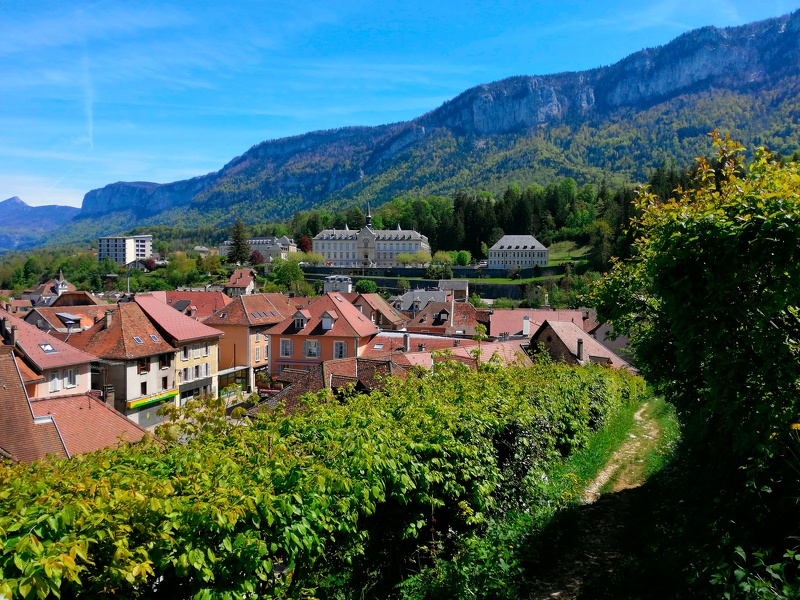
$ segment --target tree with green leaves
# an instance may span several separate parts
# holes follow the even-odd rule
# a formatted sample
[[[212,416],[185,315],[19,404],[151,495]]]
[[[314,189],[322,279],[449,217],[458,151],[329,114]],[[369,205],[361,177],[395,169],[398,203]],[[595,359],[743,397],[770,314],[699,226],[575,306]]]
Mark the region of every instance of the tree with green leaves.
[[[296,260],[290,260],[279,258],[274,259],[270,265],[269,270],[268,277],[270,281],[286,289],[293,289],[294,285],[304,280],[304,273]]]
[[[450,253],[442,250],[438,250],[432,257],[432,263],[440,265],[451,265],[453,262],[453,258]]]
[[[227,256],[229,262],[244,264],[249,258],[251,253],[248,241],[248,234],[246,226],[240,218],[237,218],[231,233],[231,239],[232,243]]]
[[[355,291],[362,294],[369,293],[373,293],[377,292],[378,286],[374,281],[367,279],[363,279],[358,281],[355,285]]]
[[[461,362],[439,362],[435,371],[401,380],[387,378],[380,389],[364,395],[346,394],[340,403],[327,391],[301,399],[302,411],[266,410],[243,427],[222,397],[188,401],[185,407],[170,409],[170,420],[158,429],[159,441],[149,436],[137,444],[106,449],[69,460],[44,460],[31,465],[0,462],[0,598],[229,598],[346,598],[362,596],[366,588],[374,598],[398,597],[396,585],[433,561],[432,542],[445,556],[454,554],[453,538],[482,530],[493,517],[518,506],[529,512],[564,504],[564,487],[545,488],[547,470],[572,451],[583,446],[605,416],[643,391],[642,381],[632,375],[595,366],[577,368],[555,364],[498,369],[484,361],[474,372]],[[464,582],[449,597],[463,598],[473,595]]]
[[[746,172],[742,145],[717,137],[714,142],[719,154],[717,168],[702,158],[695,178],[678,199],[663,202],[648,192],[641,193],[637,202],[642,214],[631,226],[637,231],[633,257],[617,263],[594,296],[601,319],[613,321],[616,331],[631,334],[640,370],[690,418],[694,433],[706,437],[713,435],[723,456],[730,456],[733,447],[741,457],[760,445],[771,446],[774,439],[788,435],[790,424],[798,419],[800,396],[793,391],[800,378],[800,249],[800,169],[793,163],[782,166],[760,148]]]
[[[644,189],[636,199],[640,215],[631,223],[636,239],[630,258],[616,263],[592,296],[601,320],[613,323],[615,332],[630,335],[636,364],[648,381],[677,407],[684,426],[684,441],[692,464],[699,464],[707,490],[697,505],[713,507],[704,523],[709,534],[691,569],[721,565],[715,573],[701,572],[693,577],[725,586],[728,598],[748,589],[757,597],[799,597],[800,579],[793,541],[786,537],[800,528],[796,500],[800,493],[797,431],[800,423],[800,166],[777,162],[762,148],[747,166],[742,145],[715,135],[716,163],[701,158],[695,176],[674,198],[661,199]],[[776,584],[780,596],[764,586],[765,596],[754,592],[764,581]]]

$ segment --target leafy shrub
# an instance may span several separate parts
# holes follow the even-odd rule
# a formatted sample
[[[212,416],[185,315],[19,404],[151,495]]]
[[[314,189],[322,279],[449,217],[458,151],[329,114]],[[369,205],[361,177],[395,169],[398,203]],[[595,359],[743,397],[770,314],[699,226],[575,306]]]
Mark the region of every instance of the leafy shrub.
[[[477,532],[516,498],[530,496],[530,484],[560,455],[581,445],[601,414],[643,391],[640,379],[600,367],[574,368],[542,362],[534,368],[485,369],[474,373],[458,362],[438,363],[436,372],[388,382],[383,392],[347,397],[336,402],[326,393],[306,399],[305,409],[292,414],[268,413],[241,427],[225,418],[223,405],[212,405],[168,426],[169,438],[184,442],[145,442],[61,461],[0,467],[0,595],[24,598],[47,595],[105,597],[294,597],[314,588],[331,597],[369,590],[374,597],[390,597],[401,573],[417,571],[431,563],[433,542],[440,556],[453,555],[450,535]],[[482,554],[480,543],[471,551]]]

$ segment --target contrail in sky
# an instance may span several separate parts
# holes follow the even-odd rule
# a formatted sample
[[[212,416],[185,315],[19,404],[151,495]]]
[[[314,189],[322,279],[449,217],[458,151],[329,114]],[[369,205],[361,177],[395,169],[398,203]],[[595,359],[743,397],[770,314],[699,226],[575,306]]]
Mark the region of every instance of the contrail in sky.
[[[93,150],[93,114],[94,92],[89,65],[88,52],[84,49],[82,64],[84,95],[84,108],[87,121],[87,132],[89,147]]]

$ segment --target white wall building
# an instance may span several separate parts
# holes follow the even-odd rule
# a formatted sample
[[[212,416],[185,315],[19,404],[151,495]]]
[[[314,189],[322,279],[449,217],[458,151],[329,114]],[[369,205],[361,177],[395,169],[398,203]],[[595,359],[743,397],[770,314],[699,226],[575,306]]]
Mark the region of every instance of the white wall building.
[[[373,230],[371,224],[371,216],[368,214],[366,227],[358,231],[329,229],[319,232],[312,240],[313,251],[323,255],[328,266],[341,267],[377,267],[388,268],[398,266],[396,259],[397,255],[402,253],[413,254],[420,251],[431,252],[427,237],[413,230],[388,230]]]
[[[141,235],[137,236],[116,236],[102,237],[98,239],[98,260],[101,261],[106,258],[111,258],[117,265],[124,265],[139,260],[146,260],[152,256],[152,235]]]
[[[323,283],[323,293],[335,292],[344,293],[351,293],[353,289],[352,279],[350,277],[338,275],[332,275],[325,277]]]
[[[488,268],[506,269],[516,267],[527,268],[535,266],[546,266],[549,261],[549,250],[531,235],[505,235],[489,249]]]

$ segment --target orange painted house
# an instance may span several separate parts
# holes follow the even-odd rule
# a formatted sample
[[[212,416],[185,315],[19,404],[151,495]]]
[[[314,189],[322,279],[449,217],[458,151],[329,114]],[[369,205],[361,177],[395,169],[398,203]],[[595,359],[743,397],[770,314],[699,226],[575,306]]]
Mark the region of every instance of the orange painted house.
[[[379,331],[378,327],[365,315],[339,293],[331,292],[315,300],[305,308],[298,309],[285,319],[268,330],[270,341],[269,347],[270,351],[269,362],[271,375],[276,375],[286,368],[291,368],[307,370],[325,360],[355,357],[362,355],[368,343]]]

